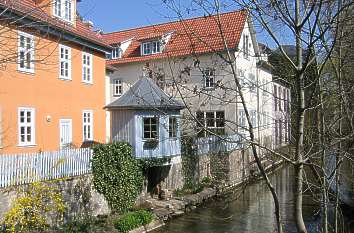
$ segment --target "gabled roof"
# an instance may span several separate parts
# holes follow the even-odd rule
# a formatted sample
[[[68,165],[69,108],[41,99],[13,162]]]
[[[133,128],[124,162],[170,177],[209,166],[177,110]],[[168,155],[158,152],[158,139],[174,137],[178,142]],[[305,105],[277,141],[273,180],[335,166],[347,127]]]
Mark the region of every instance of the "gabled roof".
[[[59,36],[66,40],[70,40],[63,34],[70,35],[71,41],[78,43],[82,42],[85,46],[94,45],[93,47],[103,52],[109,51],[111,47],[99,34],[93,31],[88,27],[76,16],[76,27],[69,23],[63,21],[48,14],[43,8],[49,7],[46,5],[38,4],[33,0],[0,0],[0,10],[2,13],[0,18],[7,19],[11,18],[13,22],[20,23],[27,23],[21,28],[26,29],[36,29],[43,30],[43,32]]]
[[[183,56],[185,55],[224,51],[225,47],[220,31],[221,29],[225,37],[228,49],[236,49],[239,43],[241,35],[247,20],[247,10],[242,10],[220,14],[220,24],[216,15],[201,17],[178,21],[143,27],[121,31],[103,34],[103,38],[110,44],[117,44],[129,38],[134,38],[132,42],[121,58],[108,61],[108,64],[117,64],[133,62],[138,62],[169,57]],[[150,55],[141,56],[140,52],[141,40],[152,37],[156,35],[164,35],[172,32],[172,36],[167,43],[162,53]]]
[[[138,80],[131,88],[118,99],[106,106],[105,108],[110,109],[152,109],[150,110],[157,109],[168,109],[179,110],[184,108],[183,104],[171,97],[167,95],[164,91],[159,88],[151,78],[143,77]]]

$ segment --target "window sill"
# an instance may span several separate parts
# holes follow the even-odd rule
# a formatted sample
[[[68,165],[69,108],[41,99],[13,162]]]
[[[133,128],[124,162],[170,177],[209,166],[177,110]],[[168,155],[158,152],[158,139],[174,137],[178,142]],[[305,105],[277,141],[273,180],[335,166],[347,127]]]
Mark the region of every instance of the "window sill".
[[[117,95],[115,94],[114,93],[113,97],[121,97],[123,95],[121,94]]]
[[[74,20],[71,21],[64,18],[60,16],[53,14],[53,16],[59,20],[69,24],[72,26],[74,26]]]
[[[19,144],[18,146],[17,144],[17,147],[26,148],[36,147],[38,145],[36,144],[29,144],[23,145]]]
[[[88,85],[93,85],[93,82],[82,81],[83,84]]]
[[[65,81],[72,81],[72,79],[71,78],[59,77],[60,80]]]
[[[36,71],[32,70],[18,69],[18,72],[23,73],[21,74],[32,75],[32,76],[36,73],[34,72]]]
[[[203,87],[203,90],[208,91],[212,91],[216,89],[216,87]]]

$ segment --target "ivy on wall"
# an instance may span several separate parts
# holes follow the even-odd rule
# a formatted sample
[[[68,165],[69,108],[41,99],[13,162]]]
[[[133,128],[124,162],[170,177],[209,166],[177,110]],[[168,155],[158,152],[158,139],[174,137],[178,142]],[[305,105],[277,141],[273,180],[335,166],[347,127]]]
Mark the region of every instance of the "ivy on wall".
[[[186,137],[182,137],[181,143],[182,155],[182,167],[184,179],[184,184],[185,188],[190,188],[194,186],[198,183],[198,176],[199,166],[198,168],[199,160],[199,156],[198,156],[196,147],[194,142],[194,138],[185,136]]]
[[[141,190],[143,182],[143,175],[138,161],[132,156],[132,148],[127,142],[116,142],[111,144],[101,144],[93,147],[94,155],[92,159],[92,163],[93,183],[95,188],[99,193],[103,194],[113,211],[121,213],[125,212],[132,208]]]

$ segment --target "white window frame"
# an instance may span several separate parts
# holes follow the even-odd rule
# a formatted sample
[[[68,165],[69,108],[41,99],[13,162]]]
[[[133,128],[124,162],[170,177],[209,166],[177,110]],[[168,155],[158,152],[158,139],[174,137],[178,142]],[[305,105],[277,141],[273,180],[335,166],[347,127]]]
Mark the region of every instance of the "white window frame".
[[[239,109],[238,116],[238,126],[242,128],[242,129],[246,128],[246,115],[244,109]]]
[[[204,88],[208,89],[212,89],[215,88],[215,70],[213,69],[208,69],[210,68],[203,70],[204,87]]]
[[[258,126],[257,121],[257,117],[258,119],[257,115],[258,115],[256,110],[250,110],[250,119],[253,127],[257,127]]]
[[[155,41],[142,42],[141,47],[141,54],[144,55],[148,55],[157,54],[162,52],[162,43],[158,40],[153,40]]]
[[[178,118],[177,116],[169,116],[168,119],[168,134],[170,139],[176,139],[178,137],[179,127],[178,128],[179,123]],[[172,126],[171,124],[172,121]]]
[[[33,35],[23,32],[19,31],[18,34],[18,70],[22,72],[34,73],[34,65],[35,47],[35,39]],[[24,67],[21,67],[21,54],[23,51],[24,57],[23,59]],[[27,58],[26,60],[28,53],[30,57],[28,58],[30,59],[29,64],[30,67],[28,68],[26,67],[26,63],[28,63]],[[25,38],[24,39],[24,45],[22,48],[21,43],[21,37]],[[27,39],[30,39],[30,48],[28,48]]]
[[[91,110],[83,110],[82,115],[82,128],[83,142],[88,141],[93,141],[94,139],[94,134],[93,136],[94,128],[93,129],[94,122],[94,118],[93,111]],[[87,120],[89,116],[89,121],[87,121]]]
[[[71,75],[71,55],[71,48],[67,46],[63,45],[59,45],[59,78],[65,80],[72,80]],[[67,64],[68,75],[62,75],[62,64]],[[66,56],[66,52],[64,51],[68,51],[67,58],[64,56]],[[62,55],[62,49],[64,52],[63,58]],[[64,66],[64,73],[66,69]]]
[[[113,80],[113,96],[121,96],[123,93],[123,83],[121,79],[117,78]]]
[[[82,82],[90,84],[94,83],[93,82],[93,57],[91,53],[83,52],[82,57]]]
[[[19,107],[18,110],[18,145],[21,146],[34,146],[35,144],[36,133],[35,132],[35,119],[36,121],[35,114],[36,116],[34,108],[23,107]],[[28,131],[27,133],[28,127],[32,128],[31,129],[31,137],[29,141],[28,139]],[[21,130],[24,126],[24,141],[21,140]],[[21,112],[24,112],[24,122],[21,122]],[[30,113],[30,122],[27,122],[27,113]]]
[[[111,53],[111,59],[117,59],[122,57],[122,51],[120,47],[118,46],[119,47],[114,47]]]
[[[73,0],[54,0],[53,5],[53,15],[59,18],[60,19],[70,23],[73,23],[74,21],[74,4]]]

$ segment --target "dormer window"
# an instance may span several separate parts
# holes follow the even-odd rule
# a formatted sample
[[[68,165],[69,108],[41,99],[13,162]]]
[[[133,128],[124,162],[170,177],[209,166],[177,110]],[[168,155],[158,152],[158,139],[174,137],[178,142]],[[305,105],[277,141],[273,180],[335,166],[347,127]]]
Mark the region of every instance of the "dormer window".
[[[157,40],[158,41],[154,41],[144,42],[142,44],[142,51],[141,49],[142,55],[149,55],[154,54],[161,53],[161,42]]]
[[[111,59],[117,59],[122,57],[122,51],[120,47],[114,47],[111,54]]]
[[[55,16],[63,20],[73,23],[74,15],[74,5],[73,0],[54,0],[53,12],[54,16]]]

